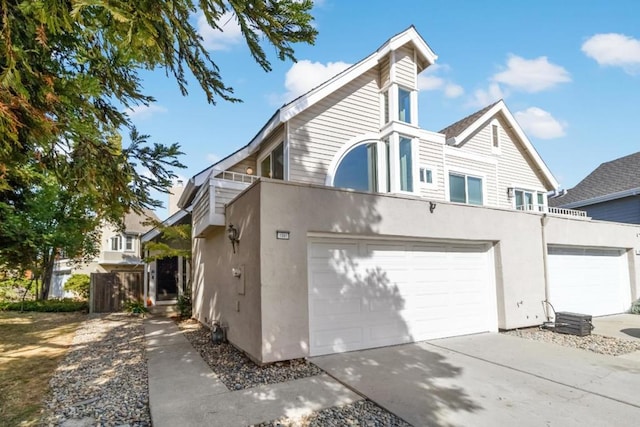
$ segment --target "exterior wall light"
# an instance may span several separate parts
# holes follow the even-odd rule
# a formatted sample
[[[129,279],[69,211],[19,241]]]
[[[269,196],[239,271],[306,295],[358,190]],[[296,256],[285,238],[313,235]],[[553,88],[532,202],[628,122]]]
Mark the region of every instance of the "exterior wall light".
[[[513,198],[514,196],[514,188],[512,187],[508,187],[507,190],[507,194],[508,198]]]
[[[435,202],[430,201],[429,204],[429,209],[430,213],[433,213],[437,205]]]
[[[253,175],[253,168],[249,166],[249,167],[246,168],[246,174],[249,175]]]
[[[230,224],[227,230],[227,233],[228,237],[232,244],[234,255],[236,252],[236,245],[239,241],[239,230],[232,225],[234,224]]]

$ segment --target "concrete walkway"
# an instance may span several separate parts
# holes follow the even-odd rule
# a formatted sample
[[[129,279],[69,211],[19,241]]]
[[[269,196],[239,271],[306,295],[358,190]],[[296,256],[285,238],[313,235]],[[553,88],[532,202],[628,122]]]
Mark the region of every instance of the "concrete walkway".
[[[362,398],[326,375],[322,375],[271,385],[266,385],[238,391],[230,391],[216,376],[191,345],[172,320],[160,317],[152,317],[145,320],[145,336],[149,376],[149,394],[152,423],[154,427],[177,426],[184,427],[209,425],[222,426],[245,426],[286,417],[299,417],[321,409],[352,403]]]

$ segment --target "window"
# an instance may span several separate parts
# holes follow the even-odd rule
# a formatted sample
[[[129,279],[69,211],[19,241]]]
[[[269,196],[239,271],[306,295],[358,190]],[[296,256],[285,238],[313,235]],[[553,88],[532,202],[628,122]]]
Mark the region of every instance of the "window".
[[[460,203],[479,205],[483,205],[483,187],[482,178],[475,177],[462,174],[449,173],[449,183],[450,201]]]
[[[421,183],[426,184],[434,184],[433,169],[426,167],[420,167],[419,172],[419,179]]]
[[[334,179],[334,187],[348,188],[356,190],[373,192],[377,190],[378,175],[377,170],[377,143],[370,143],[357,146],[346,154],[338,166]]]
[[[115,236],[111,238],[111,250],[114,251],[120,251],[122,248],[122,244],[121,237],[119,236]]]
[[[492,123],[491,127],[492,137],[492,146],[495,150],[499,148],[499,128],[497,123]]]
[[[130,251],[134,250],[133,249],[133,237],[131,236],[126,236],[125,239],[125,250]]]
[[[280,143],[270,154],[261,161],[260,166],[260,172],[261,176],[276,179],[284,179],[284,144]]]
[[[398,88],[398,120],[407,123],[411,123],[411,92],[402,88]]]
[[[515,208],[519,210],[531,211],[534,210],[540,211],[544,211],[545,201],[545,196],[543,192],[537,192],[528,190],[516,189],[514,190],[515,200]]]
[[[400,137],[399,147],[400,175],[400,191],[413,192],[412,156],[412,143],[411,139],[404,137]]]

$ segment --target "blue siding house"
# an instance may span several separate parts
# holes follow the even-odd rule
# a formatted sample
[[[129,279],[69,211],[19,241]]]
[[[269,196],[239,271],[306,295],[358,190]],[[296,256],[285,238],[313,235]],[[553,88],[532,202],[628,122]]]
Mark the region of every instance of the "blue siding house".
[[[573,188],[562,193],[558,196],[549,198],[549,206],[581,210],[585,210],[592,219],[636,224],[640,224],[640,152],[617,159],[603,163]]]

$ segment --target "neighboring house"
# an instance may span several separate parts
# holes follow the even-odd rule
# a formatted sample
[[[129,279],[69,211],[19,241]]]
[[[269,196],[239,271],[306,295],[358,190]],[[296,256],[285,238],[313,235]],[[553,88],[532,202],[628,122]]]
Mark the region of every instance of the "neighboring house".
[[[640,152],[617,159],[603,163],[573,188],[549,200],[549,205],[561,208],[567,208],[585,211],[588,216],[594,219],[635,224],[640,224]]]
[[[154,212],[147,210],[142,215],[132,212],[126,214],[123,220],[125,230],[121,230],[110,224],[106,223],[101,227],[100,236],[100,251],[97,257],[88,263],[76,263],[72,260],[64,258],[56,261],[50,294],[50,298],[58,298],[72,296],[69,292],[64,291],[64,284],[72,274],[83,274],[128,271],[144,271],[144,264],[140,256],[141,250],[140,236],[153,227],[146,223],[150,218],[157,221],[158,219]]]
[[[624,312],[638,295],[640,227],[591,221],[580,211],[552,209],[546,195],[559,185],[502,100],[436,133],[419,127],[417,75],[435,62],[437,58],[413,27],[395,36],[368,57],[295,100],[281,107],[247,145],[188,180],[178,205],[191,212],[193,232],[192,291],[195,318],[209,325],[214,319],[227,326],[228,340],[261,363],[458,335],[539,325],[548,319],[549,300],[557,310],[583,312],[596,315]]]

